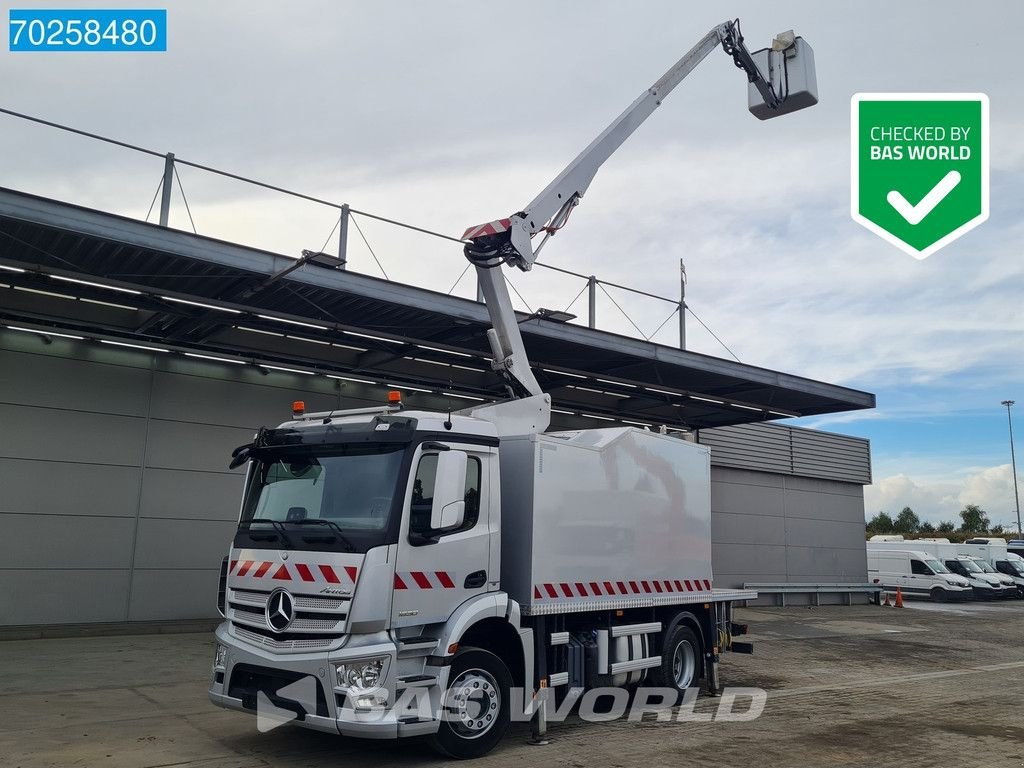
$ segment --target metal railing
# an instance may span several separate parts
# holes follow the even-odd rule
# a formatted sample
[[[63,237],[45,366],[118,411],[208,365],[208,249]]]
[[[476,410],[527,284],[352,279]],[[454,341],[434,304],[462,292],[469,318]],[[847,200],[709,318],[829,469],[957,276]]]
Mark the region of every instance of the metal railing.
[[[161,152],[5,108],[0,107],[1,114],[150,156],[161,158],[163,162],[162,176],[146,216],[147,221],[159,195],[157,223],[161,226],[169,227],[173,187],[176,180],[193,230],[198,233],[177,170],[178,166],[184,166],[336,210],[338,217],[325,243],[324,249],[337,231],[338,269],[349,269],[349,254],[350,224],[354,224],[358,232],[386,279],[391,280],[355,218],[362,217],[428,236],[458,243],[465,243],[459,238],[353,207],[346,204],[303,193],[182,158],[170,152]],[[735,358],[734,354],[688,306],[685,299],[685,272],[681,262],[680,291],[678,298],[671,298],[538,261],[536,266],[584,281],[584,286],[563,311],[568,313],[586,292],[587,298],[586,324],[590,328],[597,329],[599,291],[614,305],[633,329],[645,340],[650,340],[675,317],[678,323],[678,344],[681,349],[686,349],[686,318],[688,313]],[[671,313],[650,333],[645,333],[610,292],[608,288],[672,306]],[[513,285],[513,289],[527,308],[533,311]],[[465,274],[465,269],[448,293],[453,291]],[[483,301],[478,286],[476,300]]]

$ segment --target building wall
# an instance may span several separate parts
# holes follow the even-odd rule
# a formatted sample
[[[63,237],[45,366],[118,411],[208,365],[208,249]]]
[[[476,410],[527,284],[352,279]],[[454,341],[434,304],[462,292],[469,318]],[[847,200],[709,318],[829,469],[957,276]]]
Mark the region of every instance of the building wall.
[[[258,425],[288,418],[291,400],[304,399],[310,411],[374,403],[366,387],[336,380],[205,361],[193,358],[53,338],[48,345],[38,335],[0,330],[0,626],[64,623],[167,620],[213,616],[220,561],[233,534],[243,473],[226,469],[231,449],[250,440]],[[863,539],[863,498],[860,483],[794,475],[792,447],[801,440],[784,437],[788,428],[759,426],[705,431],[700,438],[713,449],[712,487],[714,559],[717,586],[739,586],[745,581],[862,581],[867,577]],[[782,462],[771,471],[742,469],[754,461]],[[759,457],[743,454],[743,445],[761,445]]]
[[[867,583],[863,485],[871,482],[870,447],[865,439],[778,425],[758,424],[701,431],[698,441],[712,448],[712,531],[715,584],[721,587],[741,587],[746,583]],[[843,602],[846,596],[821,597],[821,602]],[[800,597],[787,598],[796,603]]]
[[[231,449],[250,440],[256,427],[267,420],[287,420],[293,399],[304,398],[311,409],[338,407],[341,382],[283,373],[262,374],[250,367],[208,363],[197,359],[81,344],[57,338],[45,346],[38,336],[5,331],[0,336],[0,546],[0,625],[163,620],[214,615],[218,573],[237,518],[243,471],[226,469]]]

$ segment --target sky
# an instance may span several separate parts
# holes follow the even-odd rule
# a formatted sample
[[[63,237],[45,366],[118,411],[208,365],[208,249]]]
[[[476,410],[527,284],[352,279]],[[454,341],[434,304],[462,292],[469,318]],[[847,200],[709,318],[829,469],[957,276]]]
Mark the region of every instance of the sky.
[[[1017,54],[1004,33],[1024,28],[1024,4],[1017,2],[730,3],[752,50],[768,45],[774,33],[792,28],[814,47],[820,100],[815,108],[763,123],[747,113],[745,80],[726,55],[714,52],[602,168],[568,227],[545,247],[543,262],[672,298],[679,296],[679,260],[686,260],[688,304],[743,362],[874,392],[877,409],[798,420],[793,423],[871,439],[874,482],[865,492],[867,514],[910,506],[928,521],[955,520],[964,503],[981,504],[995,523],[1015,523],[1005,398],[1024,403],[1023,115]],[[298,2],[168,0],[168,52],[143,54],[0,54],[0,105],[452,235],[520,209],[628,104],[725,15],[724,4],[707,2]],[[991,100],[991,214],[988,222],[921,262],[853,223],[849,213],[849,109],[854,92],[981,91]],[[0,185],[142,218],[146,215],[162,172],[160,160],[0,115]],[[198,232],[297,256],[303,248],[334,250],[335,211],[182,166],[181,183]],[[358,217],[348,256],[351,269],[380,275],[368,243],[391,278],[448,292],[466,265],[457,245]],[[510,276],[529,307],[565,308],[584,285],[578,280],[538,269]],[[667,318],[672,305],[610,290],[646,337]],[[599,295],[598,327],[634,336],[639,333],[607,297]],[[687,348],[726,358],[730,354],[690,318]],[[192,228],[177,191],[170,225]],[[673,318],[652,338],[675,346],[678,326]],[[473,295],[469,275],[453,291]],[[64,0],[49,7],[87,6]],[[144,5],[104,1],[103,7]],[[572,309],[585,316],[583,298]]]

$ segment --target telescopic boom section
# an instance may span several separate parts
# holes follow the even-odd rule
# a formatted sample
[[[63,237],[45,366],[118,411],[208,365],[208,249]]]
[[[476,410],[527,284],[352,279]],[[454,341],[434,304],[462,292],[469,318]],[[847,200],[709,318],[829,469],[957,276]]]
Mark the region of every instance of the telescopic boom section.
[[[524,271],[530,270],[543,243],[564,225],[602,165],[707,55],[720,45],[748,75],[748,81],[756,87],[768,109],[775,109],[780,102],[774,90],[745,47],[737,20],[723,23],[713,28],[652,86],[645,91],[550,183],[525,209],[511,216],[467,229],[463,236],[466,241],[465,255],[476,268],[478,279],[493,325],[488,335],[494,357],[493,367],[502,374],[514,398],[541,394],[541,388],[531,371],[501,266],[511,264]],[[535,250],[531,239],[543,230],[546,235]]]

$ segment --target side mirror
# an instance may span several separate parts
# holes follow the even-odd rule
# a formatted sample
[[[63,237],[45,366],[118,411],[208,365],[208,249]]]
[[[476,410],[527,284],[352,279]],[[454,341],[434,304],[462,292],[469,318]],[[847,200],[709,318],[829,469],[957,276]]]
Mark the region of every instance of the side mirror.
[[[253,447],[253,444],[247,444],[238,447],[232,451],[231,458],[229,465],[229,469],[235,469],[250,460],[250,451]]]
[[[432,530],[437,531],[456,527],[462,524],[465,514],[465,488],[468,457],[464,451],[448,450],[438,454],[432,505],[430,526]]]

